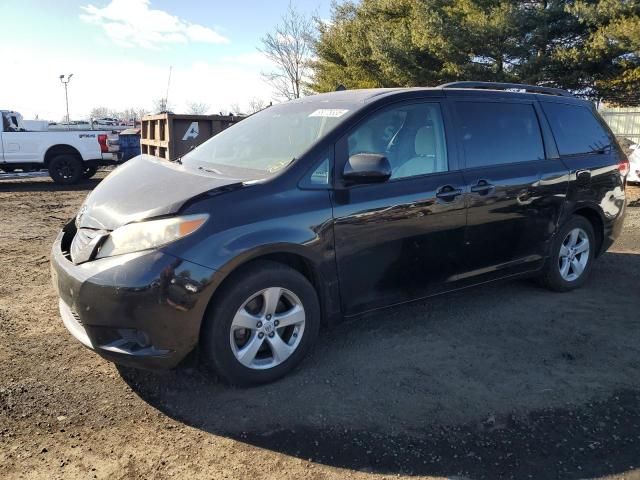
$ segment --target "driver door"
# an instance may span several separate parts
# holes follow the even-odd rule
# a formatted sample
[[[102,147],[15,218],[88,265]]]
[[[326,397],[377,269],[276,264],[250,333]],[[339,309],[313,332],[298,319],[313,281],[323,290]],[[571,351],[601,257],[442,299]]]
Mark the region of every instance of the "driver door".
[[[348,316],[393,304],[412,300],[455,287],[454,277],[462,271],[466,215],[463,192],[464,180],[458,167],[452,135],[446,135],[446,128],[450,123],[444,104],[435,100],[394,105],[375,112],[362,121],[336,144],[336,188],[332,193],[336,254],[343,310]],[[392,178],[382,183],[343,186],[341,174],[348,157],[358,153],[376,153],[386,155],[392,167]]]

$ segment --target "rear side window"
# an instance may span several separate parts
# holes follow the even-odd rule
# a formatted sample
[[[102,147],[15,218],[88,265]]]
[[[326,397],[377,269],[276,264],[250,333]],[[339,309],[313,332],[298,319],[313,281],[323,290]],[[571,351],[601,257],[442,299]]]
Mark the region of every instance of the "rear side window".
[[[600,150],[610,145],[611,141],[605,130],[589,109],[583,106],[557,103],[549,103],[543,102],[542,106],[550,124],[560,155],[570,155],[592,153]]]
[[[544,148],[536,112],[532,104],[477,102],[456,102],[456,110],[460,126],[458,133],[464,150],[467,168],[485,166],[544,159]]]

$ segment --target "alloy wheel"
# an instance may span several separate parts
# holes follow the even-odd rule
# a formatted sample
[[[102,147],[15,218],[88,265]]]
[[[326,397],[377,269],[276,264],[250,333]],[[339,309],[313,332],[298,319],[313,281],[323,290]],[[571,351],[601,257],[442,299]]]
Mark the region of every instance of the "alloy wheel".
[[[279,287],[270,287],[254,294],[243,303],[236,313],[232,321],[230,331],[230,341],[232,350],[235,357],[245,367],[253,369],[267,369],[272,368],[286,361],[294,352],[300,344],[304,331],[306,317],[304,308],[301,301],[294,293],[287,289]]]
[[[571,282],[577,280],[581,276],[585,269],[589,260],[589,253],[590,247],[589,238],[586,232],[581,228],[577,227],[568,232],[561,245],[558,260],[558,266],[561,277],[567,282]]]

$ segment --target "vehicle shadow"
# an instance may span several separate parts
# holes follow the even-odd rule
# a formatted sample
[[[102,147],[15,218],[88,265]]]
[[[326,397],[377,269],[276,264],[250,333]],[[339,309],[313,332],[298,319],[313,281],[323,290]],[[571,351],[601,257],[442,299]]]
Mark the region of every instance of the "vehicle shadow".
[[[374,314],[341,324],[324,332],[314,353],[292,374],[276,383],[249,389],[237,389],[213,382],[197,368],[183,368],[163,374],[119,368],[122,377],[141,398],[171,417],[207,432],[322,464],[354,470],[389,474],[463,476],[475,478],[588,478],[630,471],[640,465],[640,321],[640,254],[607,253],[594,266],[593,276],[583,289],[565,294],[550,293],[529,281],[501,283],[452,294]]]
[[[94,178],[82,181],[77,184],[71,185],[59,185],[53,182],[50,178],[44,177],[37,177],[26,179],[14,179],[16,178],[5,179],[0,176],[0,192],[16,191],[17,192],[49,192],[72,191],[91,191],[101,182],[102,178]]]

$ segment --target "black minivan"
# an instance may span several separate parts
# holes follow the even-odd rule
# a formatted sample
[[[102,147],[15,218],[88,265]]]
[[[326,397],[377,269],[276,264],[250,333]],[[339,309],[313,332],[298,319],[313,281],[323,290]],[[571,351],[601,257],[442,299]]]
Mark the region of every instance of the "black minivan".
[[[113,362],[142,367],[174,367],[193,350],[227,382],[242,385],[271,382],[298,364],[316,341],[321,325],[377,309],[508,277],[536,276],[552,290],[566,291],[583,285],[596,258],[610,247],[621,229],[625,208],[625,179],[630,164],[592,104],[562,90],[517,84],[459,82],[435,88],[353,90],[316,95],[270,107],[234,125],[173,162],[142,155],[117,168],[88,196],[76,217],[63,228],[52,249],[52,273],[64,325],[80,342]]]

